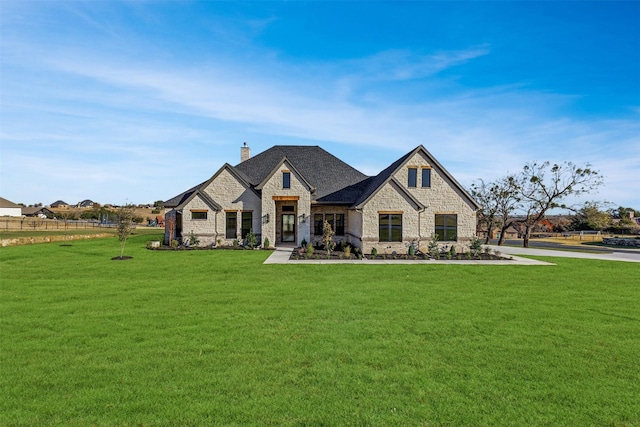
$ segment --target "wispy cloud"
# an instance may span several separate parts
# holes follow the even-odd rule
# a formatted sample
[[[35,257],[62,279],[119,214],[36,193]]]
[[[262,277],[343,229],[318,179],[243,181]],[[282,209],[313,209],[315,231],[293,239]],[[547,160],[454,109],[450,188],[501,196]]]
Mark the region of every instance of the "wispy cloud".
[[[287,63],[272,52],[261,52],[248,59],[213,55],[198,61],[176,65],[147,55],[135,60],[73,46],[48,51],[46,44],[32,47],[11,43],[11,51],[20,49],[17,58],[39,58],[38,71],[73,83],[58,87],[42,82],[36,99],[26,99],[15,93],[3,100],[44,120],[38,126],[18,121],[2,128],[2,140],[16,143],[54,145],[58,149],[40,155],[3,147],[3,156],[21,167],[10,167],[12,173],[54,177],[61,187],[78,181],[72,177],[87,176],[73,188],[72,196],[54,196],[88,198],[93,187],[114,184],[132,189],[131,199],[142,198],[161,169],[175,169],[182,181],[166,180],[156,198],[168,197],[210,176],[223,162],[237,159],[236,145],[228,149],[229,139],[239,144],[246,133],[357,147],[384,154],[373,161],[354,155],[346,160],[372,175],[418,144],[423,144],[465,185],[478,178],[492,179],[520,168],[525,162],[535,160],[590,162],[607,177],[608,200],[623,196],[626,181],[640,169],[639,141],[640,125],[637,119],[581,119],[562,114],[562,107],[571,101],[571,96],[560,93],[534,91],[517,82],[504,86],[473,89],[458,87],[451,94],[432,96],[427,87],[422,98],[409,100],[390,96],[384,84],[420,80],[436,86],[443,71],[463,66],[492,52],[488,45],[425,54],[408,49],[386,50],[369,56],[334,62]],[[272,19],[246,23],[257,33],[272,23]],[[611,140],[630,148],[619,161],[621,153],[609,149]],[[83,21],[97,28],[104,25],[85,15]],[[215,156],[205,153],[202,147],[216,147]],[[120,189],[102,193],[114,197]],[[144,50],[133,46],[131,52]],[[109,26],[99,31],[113,31]]]
[[[468,61],[491,53],[487,45],[456,51],[442,51],[431,54],[420,54],[408,49],[395,49],[379,52],[368,57],[346,61],[346,65],[355,70],[359,79],[378,80],[405,80],[420,79],[434,75],[446,69],[463,64]]]

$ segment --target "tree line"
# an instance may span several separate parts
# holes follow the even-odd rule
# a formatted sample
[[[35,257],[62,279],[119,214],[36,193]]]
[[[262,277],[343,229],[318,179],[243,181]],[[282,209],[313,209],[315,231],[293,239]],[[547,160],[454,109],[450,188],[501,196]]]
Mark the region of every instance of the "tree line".
[[[478,213],[478,223],[480,228],[487,231],[486,243],[490,240],[493,230],[499,230],[498,245],[503,245],[507,229],[516,227],[522,230],[523,246],[528,248],[532,231],[543,222],[551,210],[562,209],[572,213],[572,228],[579,230],[603,230],[615,226],[631,232],[637,229],[637,225],[631,220],[631,216],[640,216],[634,209],[621,207],[603,210],[607,203],[587,202],[580,206],[567,205],[566,201],[571,198],[581,196],[595,192],[604,182],[602,175],[588,164],[580,166],[567,162],[553,164],[547,161],[542,163],[536,162],[528,163],[518,172],[509,174],[490,182],[480,179],[471,184],[471,194],[482,207]]]

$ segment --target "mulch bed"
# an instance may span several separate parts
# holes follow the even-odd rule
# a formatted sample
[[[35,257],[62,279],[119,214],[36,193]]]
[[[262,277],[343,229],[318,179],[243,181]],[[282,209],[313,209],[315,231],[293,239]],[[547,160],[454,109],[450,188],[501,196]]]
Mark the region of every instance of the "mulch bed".
[[[230,250],[234,251],[239,250],[262,250],[273,251],[275,248],[256,248],[252,249],[241,246],[236,247],[230,246],[183,246],[173,247],[166,245],[162,245],[158,247],[147,247],[148,250],[159,251],[204,251],[202,250],[211,251]]]
[[[440,254],[440,258],[435,258],[428,255],[420,253],[412,256],[405,254],[378,254],[374,256],[369,254],[359,255],[351,254],[350,258],[346,257],[342,251],[334,251],[328,258],[326,250],[315,250],[311,256],[307,256],[303,249],[294,249],[291,254],[289,260],[351,260],[364,258],[368,260],[396,260],[400,261],[405,260],[409,261],[418,260],[464,261],[475,260],[489,261],[502,260],[509,260],[509,258],[494,254],[481,253],[477,255],[458,254],[451,256],[447,254]]]

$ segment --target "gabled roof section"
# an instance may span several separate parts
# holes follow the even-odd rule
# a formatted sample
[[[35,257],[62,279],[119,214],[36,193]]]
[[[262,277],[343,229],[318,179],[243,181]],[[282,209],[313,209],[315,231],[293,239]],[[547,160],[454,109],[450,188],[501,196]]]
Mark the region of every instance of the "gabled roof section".
[[[316,190],[312,197],[314,201],[321,198],[367,179],[367,176],[321,148],[316,146],[277,145],[244,161],[233,168],[248,178],[248,182],[257,187],[269,176],[271,176],[281,162],[285,158],[306,181],[312,187]]]
[[[217,211],[221,211],[222,207],[203,191],[201,189],[197,189],[189,196],[178,206],[175,208],[178,210],[182,209],[192,200],[197,197],[204,201],[206,205],[210,207],[213,210]]]
[[[478,203],[458,181],[438,162],[424,146],[420,145],[416,150],[422,150],[426,155],[430,163],[434,166],[453,184],[454,188],[460,192],[461,197],[469,203],[471,207],[477,210],[481,208],[481,207]]]
[[[427,158],[429,163],[441,174],[459,191],[461,196],[475,209],[480,209],[479,205],[469,194],[453,177],[426,149],[423,145],[420,145],[413,150],[394,162],[376,176],[371,179],[367,188],[354,203],[352,207],[359,208],[365,203],[387,183],[391,180],[398,170],[405,166],[408,161],[416,154],[421,153]],[[393,180],[404,190],[404,186],[400,185],[394,178]]]
[[[397,191],[403,195],[411,202],[415,205],[416,210],[420,210],[426,207],[417,199],[391,174],[385,181],[373,189],[367,198],[358,203],[357,206],[355,203],[352,207],[357,209],[362,207],[372,198],[389,182],[394,188]],[[369,189],[373,187],[370,185]]]
[[[273,169],[256,187],[257,190],[262,190],[263,186],[267,183],[272,176],[286,164],[301,178],[303,182],[309,189],[311,193],[315,192],[315,189],[297,169],[293,164],[293,163],[289,161],[287,157],[284,157]]]
[[[236,168],[235,168],[228,163],[225,163],[222,168],[217,171],[207,182],[205,182],[202,188],[206,187],[225,170],[229,172],[235,178],[246,187],[251,190],[260,198],[260,195],[249,181],[247,176]]]
[[[365,203],[387,183],[393,176],[415,153],[420,147],[419,147],[397,160],[377,175],[369,180],[369,184],[365,190],[361,193],[359,198],[354,202],[353,207],[356,208],[360,208]]]
[[[164,208],[174,208],[180,205],[190,196],[198,189],[204,186],[208,181],[202,182],[204,183],[199,184],[184,192],[170,199],[163,202]]]
[[[218,176],[225,170],[231,174],[240,182],[255,193],[259,197],[261,196],[250,183],[245,175],[229,164],[225,163],[213,176],[206,181],[164,202],[164,206],[168,208],[174,208],[183,204],[187,198],[189,198],[196,190],[203,190]]]

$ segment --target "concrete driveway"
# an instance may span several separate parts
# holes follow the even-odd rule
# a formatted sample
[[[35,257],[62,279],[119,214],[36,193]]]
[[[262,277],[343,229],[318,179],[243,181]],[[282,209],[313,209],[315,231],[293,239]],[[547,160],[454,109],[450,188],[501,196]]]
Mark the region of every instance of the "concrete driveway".
[[[551,257],[563,257],[589,259],[616,261],[635,262],[640,263],[640,250],[630,250],[618,251],[614,248],[602,248],[611,252],[603,253],[594,253],[565,250],[553,249],[528,248],[508,246],[503,246],[489,245],[494,250],[500,250],[503,254],[516,255],[525,255]],[[565,249],[566,246],[559,246]]]

